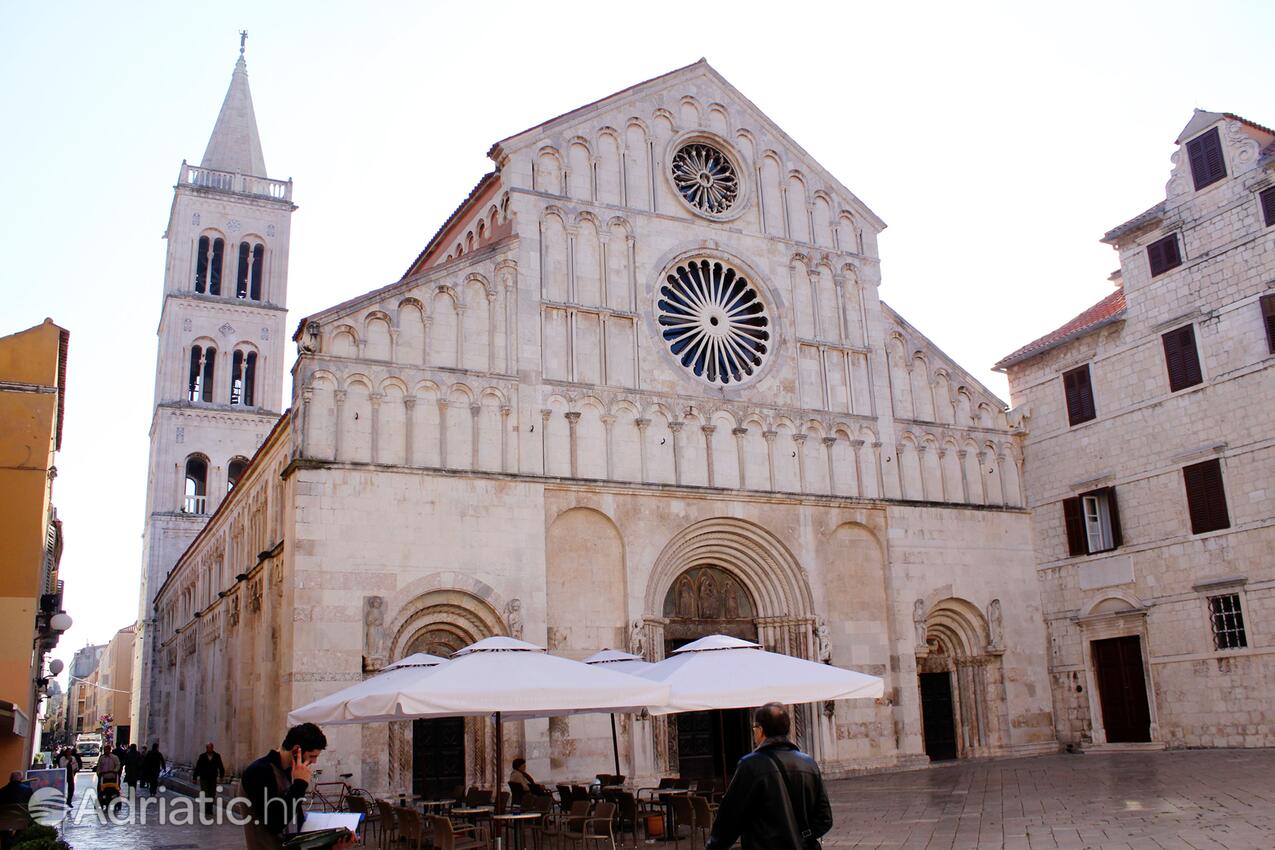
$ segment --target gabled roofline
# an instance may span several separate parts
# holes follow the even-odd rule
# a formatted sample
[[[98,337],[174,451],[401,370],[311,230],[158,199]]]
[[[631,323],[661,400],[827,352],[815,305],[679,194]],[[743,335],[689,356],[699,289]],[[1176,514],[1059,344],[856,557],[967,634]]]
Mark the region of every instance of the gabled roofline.
[[[1123,286],[1078,314],[1055,330],[1045,334],[1030,342],[1003,358],[993,365],[993,371],[1007,373],[1008,368],[1033,359],[1065,344],[1082,337],[1118,321],[1123,321],[1127,310],[1127,302],[1108,314],[1088,323],[1079,326],[1067,333],[1054,337],[1058,330],[1072,324],[1112,299],[1118,299],[1125,295]]]
[[[405,278],[417,270],[417,266],[426,259],[433,249],[438,245],[453,223],[464,216],[475,204],[489,186],[499,176],[499,168],[484,175],[461,203],[446,219],[430,240],[405,271],[402,277]]]
[[[938,346],[926,335],[905,319],[884,301],[880,301],[881,305],[888,315],[896,321],[912,335],[922,340],[938,355],[945,359],[950,365],[961,373],[964,380],[1001,405],[1003,410],[1009,410],[1008,404],[969,373],[964,367],[960,366],[957,360],[949,355]]]
[[[639,91],[665,83],[677,76],[700,70],[706,72],[732,96],[748,109],[791,149],[792,153],[803,157],[829,185],[845,196],[858,212],[872,223],[878,231],[886,229],[887,224],[853,192],[826,169],[779,125],[703,58],[696,62],[628,87],[499,141],[492,146],[488,154],[497,164],[503,160],[510,146],[535,140],[526,138],[534,134],[541,135],[545,129],[561,121],[578,119],[590,112],[613,106],[619,100],[635,96]]]

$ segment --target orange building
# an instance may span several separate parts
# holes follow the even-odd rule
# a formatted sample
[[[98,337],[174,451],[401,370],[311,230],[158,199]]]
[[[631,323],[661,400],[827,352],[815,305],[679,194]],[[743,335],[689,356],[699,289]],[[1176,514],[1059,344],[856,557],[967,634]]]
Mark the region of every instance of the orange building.
[[[29,765],[36,726],[34,719],[44,688],[44,660],[70,622],[62,607],[61,583],[58,579],[58,562],[61,552],[61,528],[51,499],[55,452],[60,448],[65,396],[65,367],[69,333],[48,319],[43,324],[0,339],[0,776]]]

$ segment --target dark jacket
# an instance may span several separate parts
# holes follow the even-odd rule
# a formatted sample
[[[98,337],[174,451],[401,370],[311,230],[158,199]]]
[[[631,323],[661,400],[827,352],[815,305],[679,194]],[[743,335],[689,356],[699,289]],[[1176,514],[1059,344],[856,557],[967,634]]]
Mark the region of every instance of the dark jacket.
[[[166,760],[158,748],[150,748],[142,758],[142,774],[153,779],[157,779],[166,765]]]
[[[198,780],[206,779],[215,781],[224,778],[225,771],[220,754],[215,752],[210,754],[205,751],[198,758],[193,770],[193,777]]]
[[[771,741],[741,759],[719,809],[705,850],[728,850],[738,838],[743,850],[803,850],[807,845],[798,824],[802,812],[812,840],[827,834],[833,824],[830,806],[818,766],[814,760],[788,741]],[[781,760],[788,777],[788,791],[792,806],[791,810],[785,803],[781,787],[782,775],[767,752]]]
[[[30,785],[25,782],[12,781],[0,788],[0,805],[27,804],[33,795],[33,790]]]
[[[244,770],[241,781],[242,793],[249,803],[254,824],[277,836],[283,833],[296,815],[299,824],[304,815],[298,802],[304,799],[308,785],[304,780],[292,780],[289,773],[282,768],[280,754],[276,749],[252,763]]]

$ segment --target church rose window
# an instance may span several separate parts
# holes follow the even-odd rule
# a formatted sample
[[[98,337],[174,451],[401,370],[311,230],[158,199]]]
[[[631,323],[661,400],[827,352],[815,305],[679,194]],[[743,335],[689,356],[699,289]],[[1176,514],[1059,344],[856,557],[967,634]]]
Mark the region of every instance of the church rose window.
[[[714,384],[727,385],[744,381],[758,370],[770,348],[770,320],[757,288],[744,275],[720,259],[696,259],[681,263],[667,273],[659,291],[657,310],[662,335],[673,355],[696,376]]]
[[[679,148],[672,158],[672,175],[675,186],[686,202],[699,211],[713,215],[721,215],[731,210],[739,196],[740,184],[735,165],[727,155],[717,148],[704,142],[692,142]]]

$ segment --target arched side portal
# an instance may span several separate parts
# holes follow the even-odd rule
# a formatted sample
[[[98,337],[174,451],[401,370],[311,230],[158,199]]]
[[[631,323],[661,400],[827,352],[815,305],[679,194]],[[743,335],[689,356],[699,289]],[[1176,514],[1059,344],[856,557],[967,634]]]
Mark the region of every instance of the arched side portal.
[[[1001,657],[1004,651],[998,640],[994,642],[987,620],[978,608],[964,599],[948,598],[933,605],[924,619],[925,645],[918,648],[917,670],[926,753],[934,760],[989,755],[1004,747],[1008,723]],[[999,601],[993,601],[994,621],[999,618]]]
[[[392,789],[413,788],[413,794],[448,794],[455,785],[479,784],[490,788],[495,780],[490,762],[495,743],[493,722],[484,718],[446,718],[364,726],[364,753],[388,752],[387,788]],[[509,633],[500,613],[489,602],[465,589],[449,588],[425,591],[402,606],[390,626],[388,657],[392,662],[420,651],[444,657],[469,644],[487,637]],[[506,728],[506,741],[522,732]]]
[[[764,528],[733,518],[714,518],[690,525],[672,538],[653,564],[644,599],[644,616],[637,631],[639,643],[649,661],[660,660],[673,649],[705,634],[726,633],[758,642],[769,650],[813,660],[815,618],[812,592],[806,574],[788,548]],[[655,720],[653,729],[657,767],[664,772],[681,770],[679,751],[694,735],[686,721]],[[718,775],[734,766],[722,753],[723,740],[737,736],[725,734],[725,723],[739,720],[716,716],[700,719],[700,725],[716,724],[716,729],[699,730],[710,737],[698,743],[714,751],[712,769]],[[795,735],[799,744],[816,754],[823,748],[814,739],[808,706],[795,712]],[[689,727],[679,736],[679,725]]]

